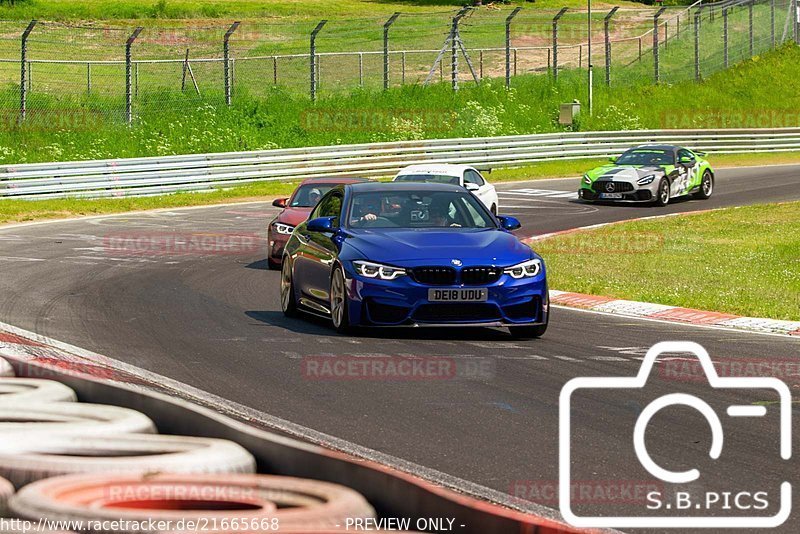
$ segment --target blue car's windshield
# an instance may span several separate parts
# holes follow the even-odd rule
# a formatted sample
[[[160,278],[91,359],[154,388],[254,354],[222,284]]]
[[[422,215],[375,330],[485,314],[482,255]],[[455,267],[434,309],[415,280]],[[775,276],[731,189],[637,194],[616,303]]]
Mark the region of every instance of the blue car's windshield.
[[[616,164],[621,165],[674,165],[674,156],[673,151],[645,149],[634,149],[624,153],[616,160]]]
[[[390,191],[381,192],[366,192],[354,194],[348,216],[349,226],[353,228],[399,228],[403,229],[424,228],[495,228],[496,224],[483,206],[471,195],[467,193],[444,191],[433,192],[421,191]]]

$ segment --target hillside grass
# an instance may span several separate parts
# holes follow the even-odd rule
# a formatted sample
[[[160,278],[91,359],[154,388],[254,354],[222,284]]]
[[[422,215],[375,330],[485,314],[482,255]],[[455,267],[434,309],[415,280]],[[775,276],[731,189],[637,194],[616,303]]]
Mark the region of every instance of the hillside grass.
[[[505,90],[501,81],[487,81],[478,87],[466,84],[455,94],[447,84],[396,87],[386,91],[356,90],[344,95],[322,95],[316,104],[278,88],[269,88],[267,98],[252,98],[240,91],[232,107],[179,95],[147,99],[136,109],[142,116],[132,127],[108,120],[97,108],[94,100],[76,104],[62,125],[59,112],[32,111],[29,124],[0,129],[0,164],[200,153],[339,144],[556,132],[569,130],[557,124],[558,104],[576,99],[585,101],[585,75],[569,70],[561,75],[557,86],[546,76],[521,76],[514,79],[512,91]],[[704,81],[630,87],[596,86],[594,117],[584,111],[576,130],[620,130],[625,129],[767,127],[799,126],[800,95],[795,86],[800,76],[800,47],[790,44],[711,76]],[[44,95],[32,94],[29,109],[51,110],[55,104]]]
[[[800,202],[723,209],[700,214],[683,215],[656,220],[631,222],[552,238],[536,244],[534,248],[544,256],[548,266],[551,287],[562,290],[742,315],[787,320],[800,320]]]

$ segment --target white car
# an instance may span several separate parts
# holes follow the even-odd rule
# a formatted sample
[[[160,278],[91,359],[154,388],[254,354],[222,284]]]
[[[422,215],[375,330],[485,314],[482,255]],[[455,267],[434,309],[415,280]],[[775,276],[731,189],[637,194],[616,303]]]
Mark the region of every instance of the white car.
[[[461,186],[474,193],[493,214],[497,214],[499,206],[498,196],[494,186],[485,180],[479,171],[470,166],[454,164],[422,164],[405,167],[396,175],[393,181],[448,183]]]

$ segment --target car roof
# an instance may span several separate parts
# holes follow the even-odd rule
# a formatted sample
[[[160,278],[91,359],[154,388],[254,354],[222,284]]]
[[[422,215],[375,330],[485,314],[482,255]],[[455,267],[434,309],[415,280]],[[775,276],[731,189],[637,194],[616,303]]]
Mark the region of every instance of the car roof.
[[[358,183],[347,185],[351,191],[360,193],[366,192],[403,191],[445,192],[450,191],[464,193],[465,189],[457,185],[422,182],[367,182],[363,183]]]
[[[663,150],[668,151],[677,149],[681,147],[675,145],[663,144],[644,144],[637,146],[633,147],[628,150],[650,149],[659,150]]]
[[[299,185],[316,184],[348,184],[365,182],[369,180],[363,178],[351,177],[319,177],[315,178],[309,178],[302,181]]]
[[[465,170],[474,169],[472,166],[461,164],[417,164],[405,167],[399,171],[398,176],[413,174],[429,174],[434,175],[461,176]]]

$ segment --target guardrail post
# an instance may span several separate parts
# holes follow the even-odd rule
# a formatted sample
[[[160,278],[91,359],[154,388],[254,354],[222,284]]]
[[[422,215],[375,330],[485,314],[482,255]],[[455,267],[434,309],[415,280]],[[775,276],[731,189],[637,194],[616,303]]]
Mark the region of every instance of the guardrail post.
[[[695,80],[699,81],[701,76],[700,69],[700,20],[701,16],[699,12],[694,15],[694,66]]]
[[[564,7],[557,13],[553,19],[552,24],[552,37],[553,59],[553,76],[555,81],[559,80],[558,79],[558,24],[559,20],[566,12],[569,8]]]
[[[386,22],[383,27],[383,87],[384,91],[388,89],[389,85],[389,30],[391,26],[401,14],[399,12],[395,12]]]
[[[605,52],[605,77],[606,85],[610,86],[611,60],[611,45],[609,28],[611,19],[619,8],[618,6],[614,6],[604,18],[604,30]]]
[[[667,8],[663,7],[655,13],[653,20],[653,44],[654,66],[654,79],[655,83],[659,83],[660,79],[659,50],[659,25],[658,20]]]
[[[751,58],[754,54],[754,25],[753,20],[754,0],[751,0],[748,4],[748,19],[749,41],[749,54]]]
[[[728,31],[728,7],[722,9],[723,21],[723,58],[724,68],[728,69],[729,63],[729,53],[728,44],[729,40]]]
[[[27,44],[28,38],[36,25],[38,21],[33,19],[28,25],[21,37],[21,67],[20,90],[20,121],[25,121],[27,114],[27,95],[28,91],[27,86],[28,67],[27,54]]]
[[[132,106],[132,98],[133,94],[132,85],[132,64],[131,60],[132,56],[132,45],[139,35],[143,30],[143,27],[137,27],[126,41],[125,55],[126,67],[126,120],[128,124],[131,124],[133,119]]]
[[[514,17],[521,11],[522,7],[516,7],[505,20],[505,83],[506,89],[510,89],[511,73],[511,24]]]
[[[317,35],[328,21],[322,19],[312,31],[310,37],[310,97],[312,101],[316,101],[317,85],[317,66],[316,39]]]
[[[224,57],[224,81],[225,101],[227,106],[232,106],[232,86],[230,58],[230,38],[240,25],[241,23],[237,21],[232,24],[224,35],[224,45],[223,49]]]

